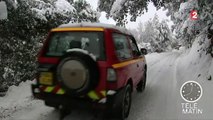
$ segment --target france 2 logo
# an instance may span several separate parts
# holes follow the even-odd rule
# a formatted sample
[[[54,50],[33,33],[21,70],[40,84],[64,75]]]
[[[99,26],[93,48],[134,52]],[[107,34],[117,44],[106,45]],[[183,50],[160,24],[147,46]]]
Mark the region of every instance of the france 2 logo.
[[[193,10],[190,12],[190,16],[191,20],[197,20],[198,18],[198,14],[197,10]]]

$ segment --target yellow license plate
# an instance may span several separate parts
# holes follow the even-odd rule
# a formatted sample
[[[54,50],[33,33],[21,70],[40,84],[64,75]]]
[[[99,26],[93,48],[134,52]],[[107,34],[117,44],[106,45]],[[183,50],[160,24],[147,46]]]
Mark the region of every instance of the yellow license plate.
[[[53,78],[53,74],[50,72],[42,72],[40,73],[39,82],[41,84],[48,85],[52,85]]]

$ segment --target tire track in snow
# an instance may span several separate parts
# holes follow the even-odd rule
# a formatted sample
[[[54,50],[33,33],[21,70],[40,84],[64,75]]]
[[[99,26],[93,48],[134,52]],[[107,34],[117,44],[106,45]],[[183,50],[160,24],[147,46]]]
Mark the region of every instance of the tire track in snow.
[[[174,57],[172,59],[173,63],[172,67],[173,66],[172,70],[173,72],[173,79],[171,81],[170,87],[170,91],[168,95],[170,96],[170,99],[168,105],[167,112],[166,110],[167,119],[178,119],[178,116],[181,111],[179,105],[180,105],[179,102],[180,104],[179,100],[180,96],[179,91],[180,88],[178,83],[177,74],[177,68],[180,58],[181,53],[177,52],[174,52]],[[172,108],[174,109],[171,109]]]

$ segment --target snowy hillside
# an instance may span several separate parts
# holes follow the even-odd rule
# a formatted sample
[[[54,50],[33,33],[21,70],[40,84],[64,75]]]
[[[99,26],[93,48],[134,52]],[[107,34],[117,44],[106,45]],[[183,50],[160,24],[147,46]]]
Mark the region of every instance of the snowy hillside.
[[[144,93],[142,94],[133,93],[133,98],[131,111],[128,120],[152,120],[156,119],[160,120],[181,119],[179,120],[188,119],[192,119],[190,120],[199,119],[212,119],[213,117],[212,111],[213,111],[212,93],[213,87],[212,80],[207,80],[213,76],[213,62],[212,58],[208,55],[203,54],[203,52],[197,52],[199,45],[195,42],[191,50],[183,51],[176,51],[158,54],[159,53],[154,53],[147,55],[148,68],[148,72],[147,87]],[[15,120],[19,119],[24,120],[57,120],[59,116],[59,112],[49,107],[44,106],[43,101],[33,99],[31,93],[30,85],[32,82],[28,81],[24,83],[21,83],[18,87],[12,86],[5,97],[0,98],[0,120]],[[202,98],[197,102],[200,108],[204,109],[202,115],[182,114],[181,102],[182,104],[184,102],[181,97],[179,92],[181,86],[184,82],[189,80],[193,80],[200,83],[203,89],[203,94]],[[73,112],[64,119],[66,120],[70,119],[81,120],[87,119],[92,120],[96,120],[101,119],[94,116],[94,113],[88,110],[78,110]]]

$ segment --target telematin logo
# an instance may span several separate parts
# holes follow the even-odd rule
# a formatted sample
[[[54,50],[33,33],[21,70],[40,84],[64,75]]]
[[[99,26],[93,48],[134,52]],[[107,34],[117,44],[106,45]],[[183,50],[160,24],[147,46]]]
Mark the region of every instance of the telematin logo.
[[[186,103],[181,103],[182,109],[182,113],[185,114],[202,114],[203,110],[198,108],[198,103],[195,103],[199,100],[200,100],[203,94],[203,90],[201,85],[198,82],[194,81],[188,81],[186,82],[182,85],[180,89],[180,93],[181,97]]]
[[[202,96],[203,91],[201,86],[198,82],[194,81],[188,81],[184,83],[181,87],[180,93],[182,98],[187,102],[195,102],[199,100]]]

